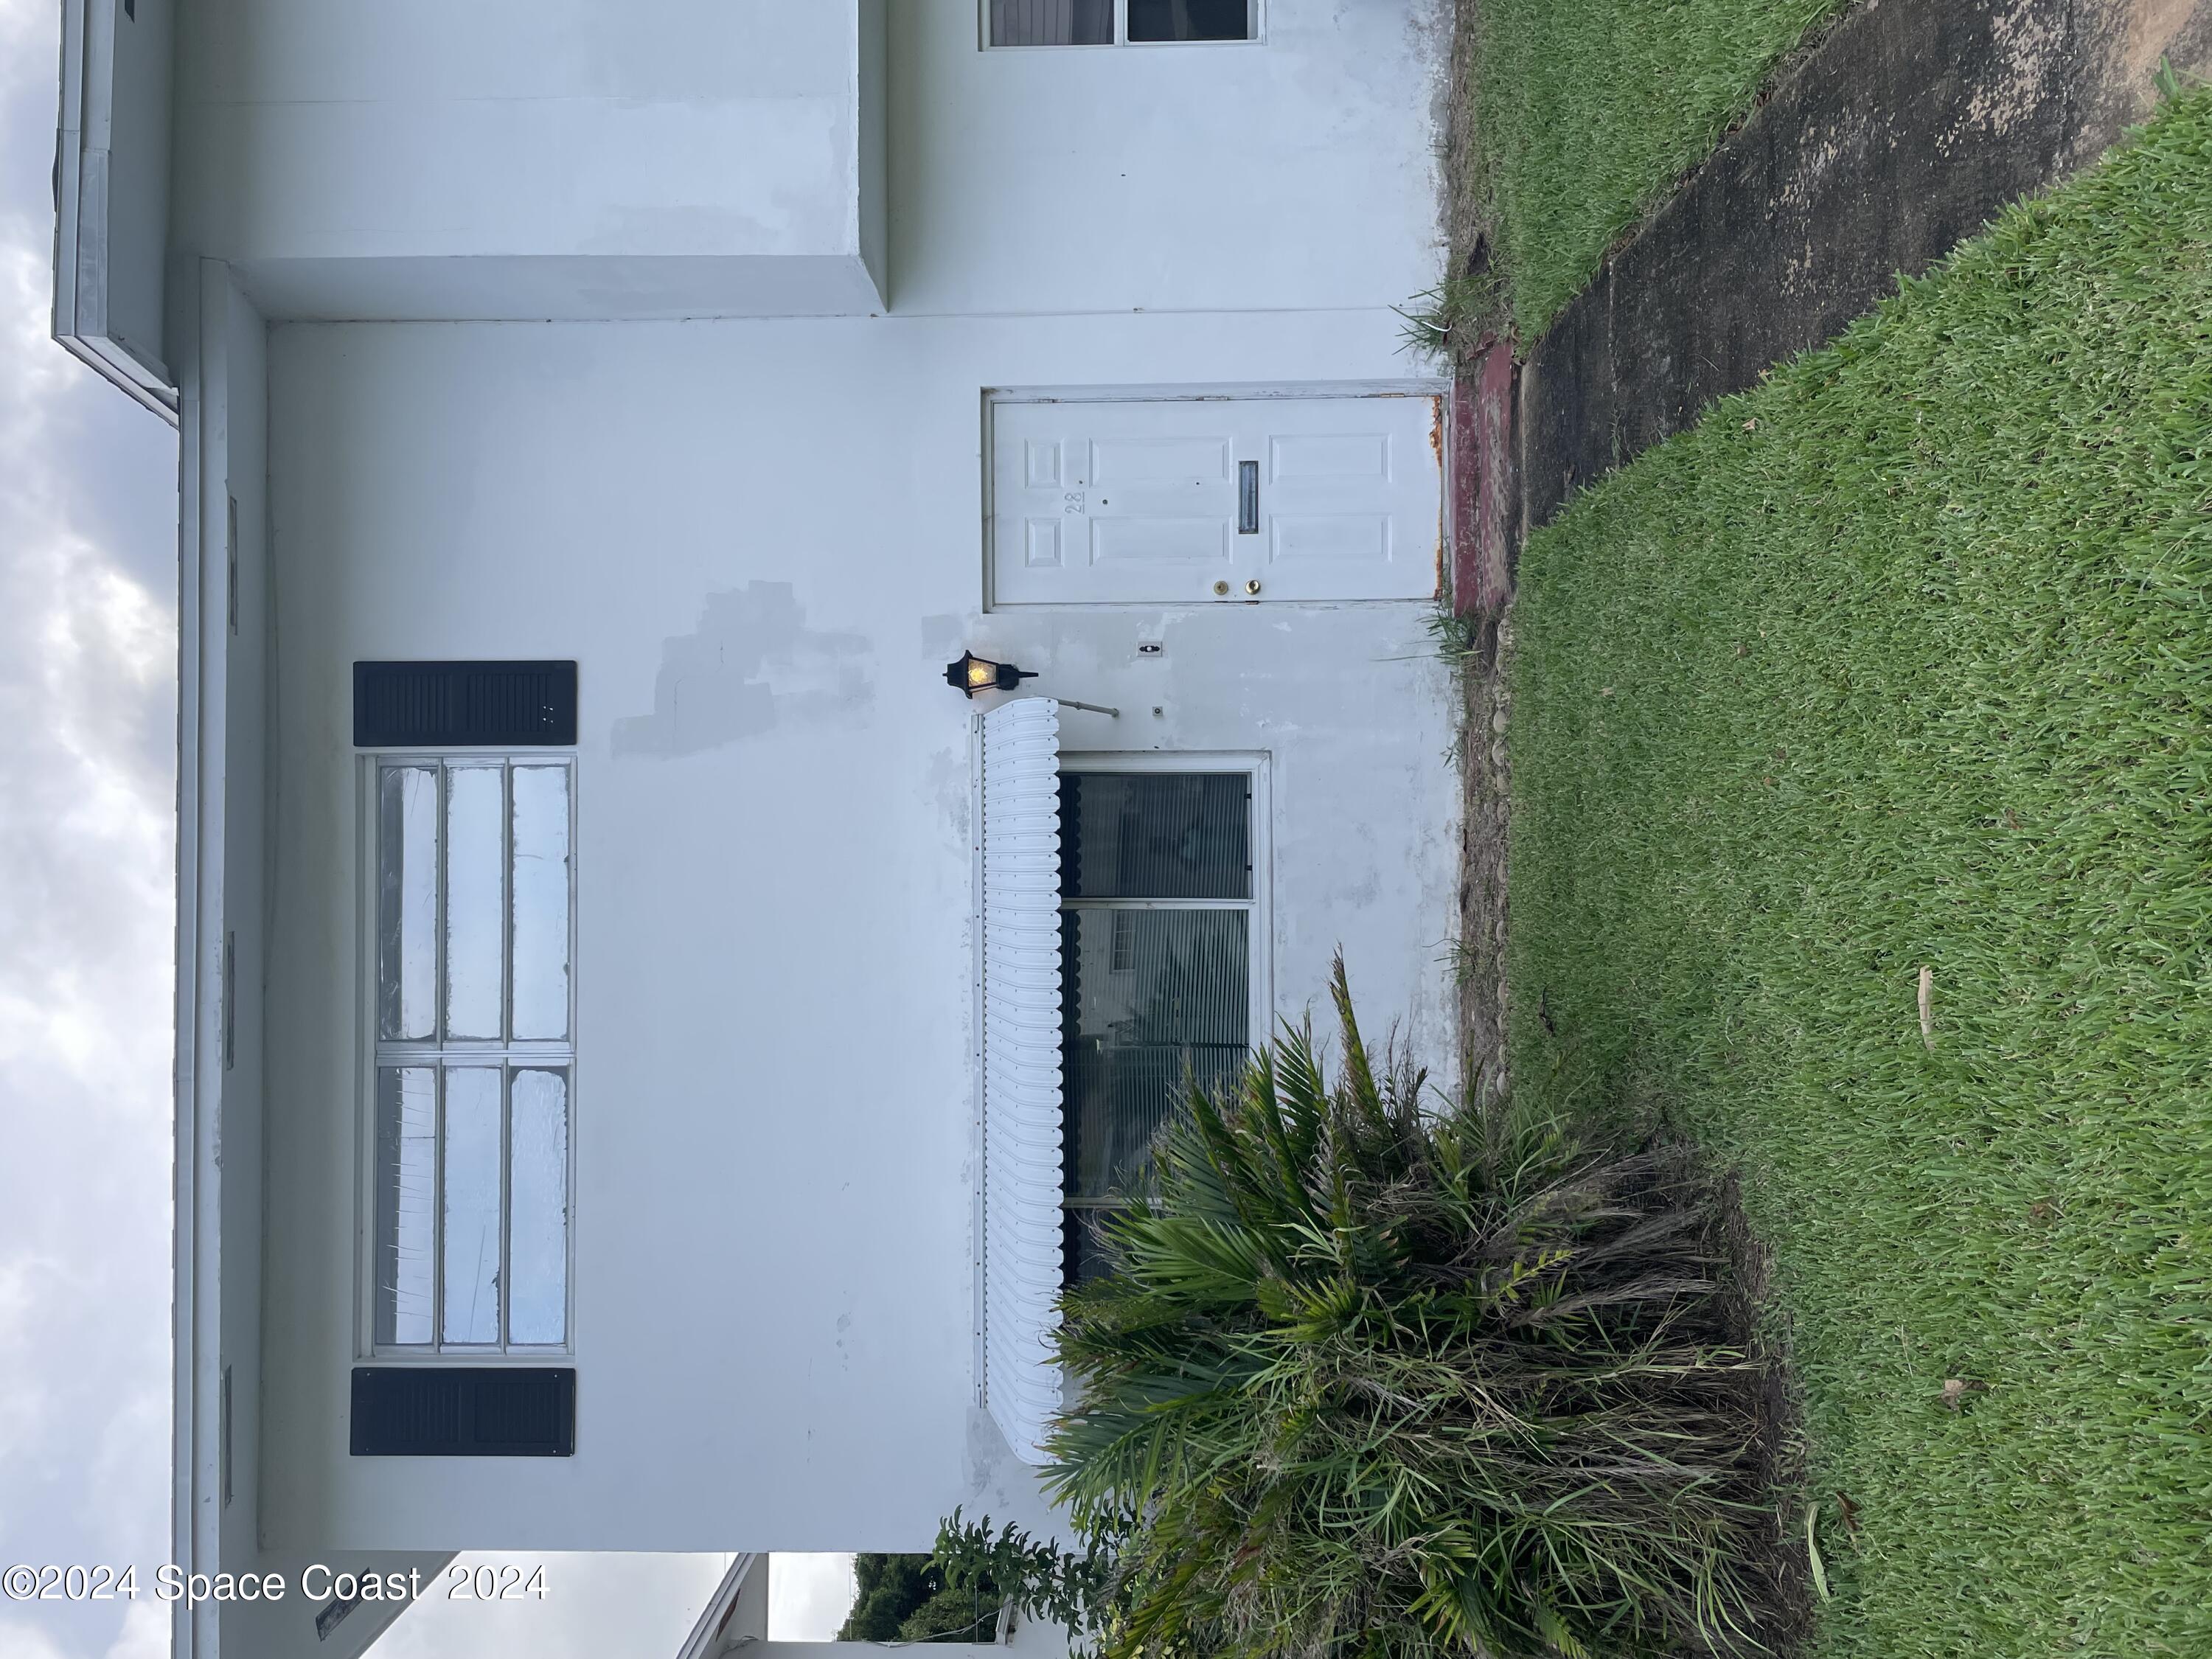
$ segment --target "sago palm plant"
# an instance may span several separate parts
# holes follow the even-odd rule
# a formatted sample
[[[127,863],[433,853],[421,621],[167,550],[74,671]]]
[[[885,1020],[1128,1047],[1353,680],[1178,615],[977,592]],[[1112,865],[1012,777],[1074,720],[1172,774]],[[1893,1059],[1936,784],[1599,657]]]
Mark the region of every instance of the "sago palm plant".
[[[1188,1111],[1162,1133],[1148,1186],[1108,1228],[1116,1271],[1066,1296],[1059,1349],[1079,1400],[1054,1431],[1048,1482],[1084,1537],[1109,1547],[1115,1565],[1090,1613],[1104,1656],[1612,1656],[1753,1647],[1761,1591],[1754,1564],[1771,1514],[1754,1471],[1755,1379],[1725,1316],[1711,1190],[1676,1152],[1591,1145],[1559,1115],[1491,1099],[1425,1111],[1422,1075],[1362,1046],[1340,962],[1333,984],[1342,1048],[1335,1078],[1325,1076],[1309,1030],[1290,1033],[1253,1060],[1234,1095],[1192,1091]]]

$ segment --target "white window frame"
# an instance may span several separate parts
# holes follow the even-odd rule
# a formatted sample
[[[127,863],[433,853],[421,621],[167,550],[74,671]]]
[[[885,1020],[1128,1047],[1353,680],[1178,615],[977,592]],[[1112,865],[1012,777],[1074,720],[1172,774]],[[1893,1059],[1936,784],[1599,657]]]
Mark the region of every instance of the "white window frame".
[[[358,1038],[356,1287],[356,1358],[431,1365],[539,1364],[573,1358],[576,1351],[576,1265],[579,1065],[577,1057],[578,952],[577,750],[568,747],[458,746],[432,750],[410,749],[357,751],[357,992],[355,999]],[[419,1344],[379,1343],[376,1339],[377,1075],[380,1068],[412,1063],[442,1072],[453,1065],[498,1066],[501,1072],[501,1340],[489,1345],[447,1343],[438,1338],[443,1300],[443,1251],[433,1243],[433,1340]],[[504,836],[511,836],[514,768],[559,766],[568,774],[568,1005],[567,1040],[455,1039],[445,1037],[445,867],[448,768],[501,765]],[[441,839],[435,997],[439,1036],[413,1042],[385,1041],[378,1036],[377,900],[380,773],[398,767],[436,767],[439,772],[438,831]],[[509,1098],[515,1069],[558,1067],[567,1073],[567,1260],[564,1275],[564,1340],[560,1344],[509,1344],[505,1335],[511,1309],[506,1275],[512,1217],[508,1179]],[[511,895],[502,906],[501,1018],[512,1022],[514,923]],[[437,1187],[442,1194],[444,1150],[443,1077],[438,1084]],[[434,1201],[438,1238],[442,1238],[442,1206]]]
[[[1249,782],[1250,895],[1248,899],[1069,899],[1063,891],[1060,908],[1120,912],[1206,909],[1244,911],[1248,916],[1249,1052],[1256,1052],[1273,1036],[1272,864],[1270,756],[1267,751],[1063,751],[1060,773],[1147,774],[1155,775],[1221,774],[1245,776]],[[1062,1188],[1062,1209],[1116,1207],[1109,1200],[1069,1200]]]
[[[980,48],[989,52],[1026,52],[1098,50],[1130,46],[1139,48],[1233,48],[1255,46],[1265,43],[1267,0],[1250,0],[1251,33],[1241,40],[1136,41],[1127,39],[1127,0],[1113,0],[1115,38],[1112,42],[994,46],[990,40],[990,0],[978,0]]]

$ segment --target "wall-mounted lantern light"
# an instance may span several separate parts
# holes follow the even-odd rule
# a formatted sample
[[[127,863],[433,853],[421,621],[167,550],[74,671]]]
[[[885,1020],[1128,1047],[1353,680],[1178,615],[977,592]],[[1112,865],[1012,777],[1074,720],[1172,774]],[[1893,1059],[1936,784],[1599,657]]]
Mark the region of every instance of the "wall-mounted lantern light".
[[[944,674],[947,683],[971,698],[979,691],[993,690],[1012,690],[1021,680],[1037,677],[1033,672],[1020,670],[1016,666],[976,657],[972,652],[964,652],[961,659],[947,665]]]
[[[1022,680],[1038,677],[1034,672],[1021,670],[1017,666],[976,657],[972,652],[964,651],[962,658],[946,666],[944,676],[947,683],[971,699],[981,690],[1013,690]],[[1067,707],[1117,717],[1119,709],[1061,698],[1056,700]]]

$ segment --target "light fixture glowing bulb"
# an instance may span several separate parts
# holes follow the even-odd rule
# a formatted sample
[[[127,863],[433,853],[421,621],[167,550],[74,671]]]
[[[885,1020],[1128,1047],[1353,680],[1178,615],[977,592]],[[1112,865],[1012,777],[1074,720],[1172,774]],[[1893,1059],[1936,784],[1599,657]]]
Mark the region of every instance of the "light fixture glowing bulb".
[[[947,683],[971,698],[981,690],[1012,690],[1021,680],[1036,677],[1034,672],[1009,665],[976,657],[972,652],[964,652],[962,658],[947,665],[944,674]]]

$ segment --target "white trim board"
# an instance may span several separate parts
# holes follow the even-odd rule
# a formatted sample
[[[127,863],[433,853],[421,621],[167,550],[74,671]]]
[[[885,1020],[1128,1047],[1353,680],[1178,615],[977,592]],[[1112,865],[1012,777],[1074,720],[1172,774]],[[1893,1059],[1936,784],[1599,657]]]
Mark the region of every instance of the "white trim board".
[[[228,533],[228,274],[220,262],[203,261],[196,271],[195,338],[179,390],[180,465],[179,653],[173,1377],[172,1561],[189,1573],[221,1570],[222,1017],[228,646],[227,559],[205,553],[225,546]],[[210,1659],[217,1653],[219,1607],[210,1600],[193,1608],[179,1599],[171,1608],[173,1659]]]

